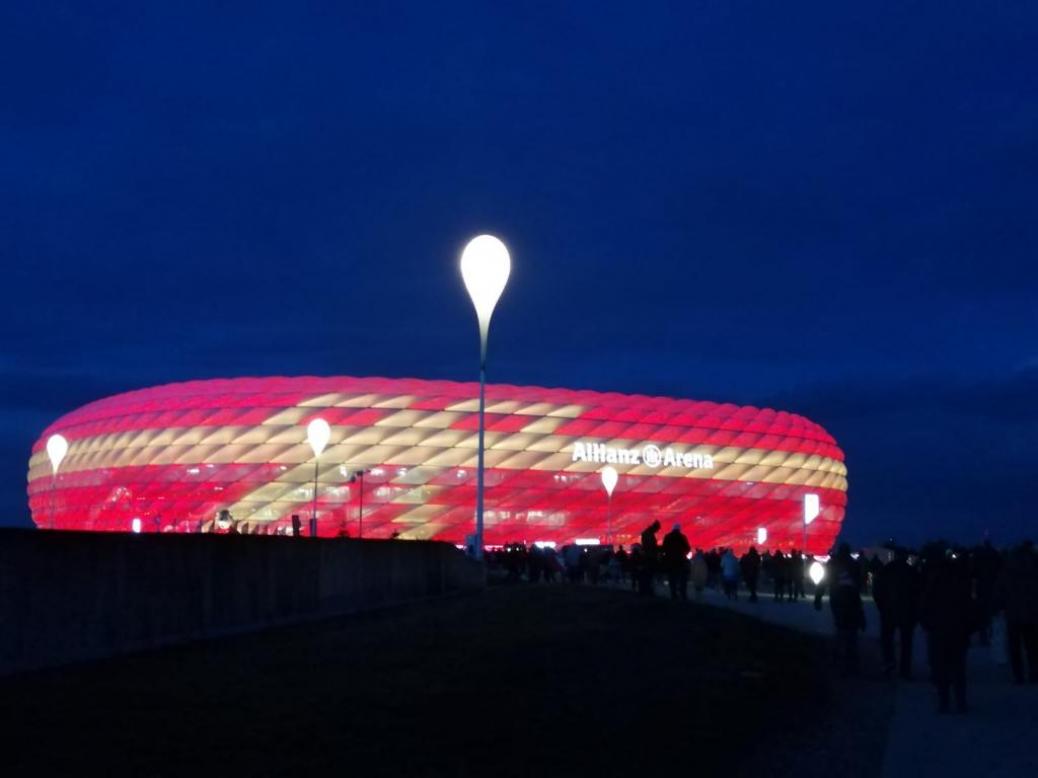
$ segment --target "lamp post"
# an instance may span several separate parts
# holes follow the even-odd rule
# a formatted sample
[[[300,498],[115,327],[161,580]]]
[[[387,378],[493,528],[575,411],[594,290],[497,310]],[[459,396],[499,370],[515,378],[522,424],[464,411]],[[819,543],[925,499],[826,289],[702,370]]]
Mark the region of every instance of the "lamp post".
[[[803,504],[803,544],[802,553],[807,554],[807,533],[808,525],[816,519],[820,512],[820,500],[817,494],[810,493],[804,495]]]
[[[53,530],[54,510],[54,493],[57,473],[60,466],[68,451],[69,445],[67,439],[60,434],[53,434],[48,439],[46,445],[47,454],[52,466],[52,477],[49,496],[49,511],[48,528]]]
[[[364,496],[364,476],[368,471],[364,469],[359,469],[352,474],[351,478],[351,482],[355,480],[358,482],[359,494],[358,527],[358,538],[363,538],[363,518]]]
[[[492,313],[507,283],[511,266],[510,256],[506,247],[498,238],[490,235],[480,235],[470,241],[463,251],[460,262],[460,268],[464,283],[476,311],[480,337],[480,375],[478,435],[475,555],[478,560],[483,558],[484,472],[484,423],[487,338]]]
[[[307,440],[313,452],[315,460],[313,497],[312,503],[311,536],[316,538],[317,520],[317,498],[319,459],[320,455],[329,441],[331,432],[329,424],[323,418],[315,418],[308,423],[307,430]]]
[[[615,468],[608,465],[601,470],[601,482],[607,493],[607,508],[606,539],[607,543],[612,547],[611,522],[611,496],[618,481],[618,474]]]

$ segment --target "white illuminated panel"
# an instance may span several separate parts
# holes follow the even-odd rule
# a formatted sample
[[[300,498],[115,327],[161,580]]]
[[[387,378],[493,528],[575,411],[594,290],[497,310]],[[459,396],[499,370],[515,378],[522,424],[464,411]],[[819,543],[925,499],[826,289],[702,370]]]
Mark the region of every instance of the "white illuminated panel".
[[[816,519],[820,512],[820,502],[818,494],[806,494],[804,497],[804,522],[808,525]]]

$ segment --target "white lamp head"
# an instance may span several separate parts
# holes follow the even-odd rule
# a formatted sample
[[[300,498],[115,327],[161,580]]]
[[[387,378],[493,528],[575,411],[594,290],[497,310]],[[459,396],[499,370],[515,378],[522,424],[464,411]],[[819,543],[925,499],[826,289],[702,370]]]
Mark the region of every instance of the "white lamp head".
[[[329,424],[323,418],[315,418],[308,423],[307,430],[307,440],[313,452],[315,457],[319,457],[322,452],[330,440],[331,432]]]
[[[825,569],[823,565],[817,561],[813,561],[809,568],[809,577],[816,586],[823,580],[825,573]]]
[[[135,534],[140,534],[142,529],[142,523],[140,518],[134,517],[131,522],[131,532]]]
[[[757,529],[756,537],[756,541],[758,545],[762,545],[766,544],[768,537],[768,531],[766,527],[761,527]]]
[[[69,445],[67,439],[60,434],[53,434],[48,439],[46,445],[46,450],[52,466],[53,472],[56,474],[62,462],[68,451]]]
[[[618,481],[618,474],[614,467],[608,465],[601,470],[601,480],[609,498],[610,498]]]
[[[475,308],[479,324],[481,341],[481,356],[485,359],[486,341],[490,320],[495,307],[507,283],[510,273],[511,263],[509,253],[503,242],[494,236],[484,234],[472,239],[466,246],[461,256],[460,267],[464,283]]]
[[[817,518],[820,512],[820,502],[818,494],[804,494],[804,522],[807,526]]]

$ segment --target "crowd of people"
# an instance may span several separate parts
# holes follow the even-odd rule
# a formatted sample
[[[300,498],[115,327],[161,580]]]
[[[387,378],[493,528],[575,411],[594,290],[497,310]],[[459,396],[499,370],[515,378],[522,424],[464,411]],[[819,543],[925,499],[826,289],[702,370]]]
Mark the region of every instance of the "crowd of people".
[[[741,586],[745,586],[750,601],[757,601],[759,585],[766,582],[776,603],[804,599],[808,557],[795,548],[785,553],[778,549],[761,553],[752,545],[743,555],[736,555],[731,548],[693,549],[678,523],[660,539],[661,525],[654,521],[641,535],[639,543],[632,544],[629,551],[624,546],[598,545],[590,546],[568,545],[556,550],[553,546],[509,544],[488,553],[491,563],[506,572],[510,580],[627,583],[642,595],[653,595],[658,582],[665,581],[672,599],[688,599],[690,587],[696,598],[701,598],[707,588],[721,589],[729,598],[738,599]]]
[[[1004,643],[1013,679],[1017,684],[1038,684],[1038,554],[1030,541],[1001,552],[988,543],[968,549],[935,541],[915,551],[890,544],[881,554],[853,554],[848,544],[840,544],[828,558],[814,592],[814,607],[821,608],[826,596],[833,616],[838,663],[846,676],[859,672],[858,637],[866,628],[865,598],[870,594],[876,606],[884,674],[913,680],[913,647],[918,627],[926,636],[930,676],[936,687],[939,711],[966,710],[966,657],[970,643]],[[802,601],[811,583],[807,573],[813,558],[796,549],[759,551],[753,546],[740,555],[730,548],[693,549],[678,523],[660,539],[661,525],[656,520],[641,533],[640,542],[629,547],[567,545],[559,549],[512,543],[489,556],[513,580],[612,583],[631,587],[644,596],[653,596],[664,578],[671,599],[701,598],[706,589],[716,589],[732,600],[744,590],[749,600],[756,603],[761,586],[771,590],[773,603]]]

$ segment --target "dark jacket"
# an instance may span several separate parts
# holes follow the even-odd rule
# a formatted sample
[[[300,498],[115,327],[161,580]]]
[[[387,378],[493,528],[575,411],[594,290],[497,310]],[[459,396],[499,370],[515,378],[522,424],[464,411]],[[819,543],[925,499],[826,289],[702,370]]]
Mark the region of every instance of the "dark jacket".
[[[1005,617],[1008,622],[1020,624],[1038,624],[1038,559],[1031,548],[1023,546],[1013,550],[1001,572],[996,589],[998,606],[1005,610]]]
[[[931,562],[927,572],[920,605],[920,623],[926,631],[941,639],[966,640],[977,625],[977,612],[972,598],[970,578],[962,562],[952,559],[941,559]]]
[[[758,580],[761,567],[761,557],[755,548],[751,548],[740,560],[740,566],[743,578],[748,583],[754,583]]]
[[[874,574],[873,595],[877,606],[883,618],[894,624],[909,626],[917,621],[918,602],[920,594],[920,587],[918,571],[903,559],[896,559],[881,568]]]
[[[669,570],[680,570],[688,564],[687,556],[691,549],[688,539],[680,530],[675,529],[665,535],[662,545],[663,563]]]
[[[657,561],[659,549],[659,545],[656,537],[656,533],[659,529],[658,521],[654,523],[641,532],[641,548],[644,564],[654,565]]]
[[[816,588],[815,607],[820,608],[822,595],[828,590],[835,628],[839,631],[865,629],[865,615],[860,593],[862,574],[857,562],[848,553],[834,555],[826,566],[826,571],[822,581]]]

